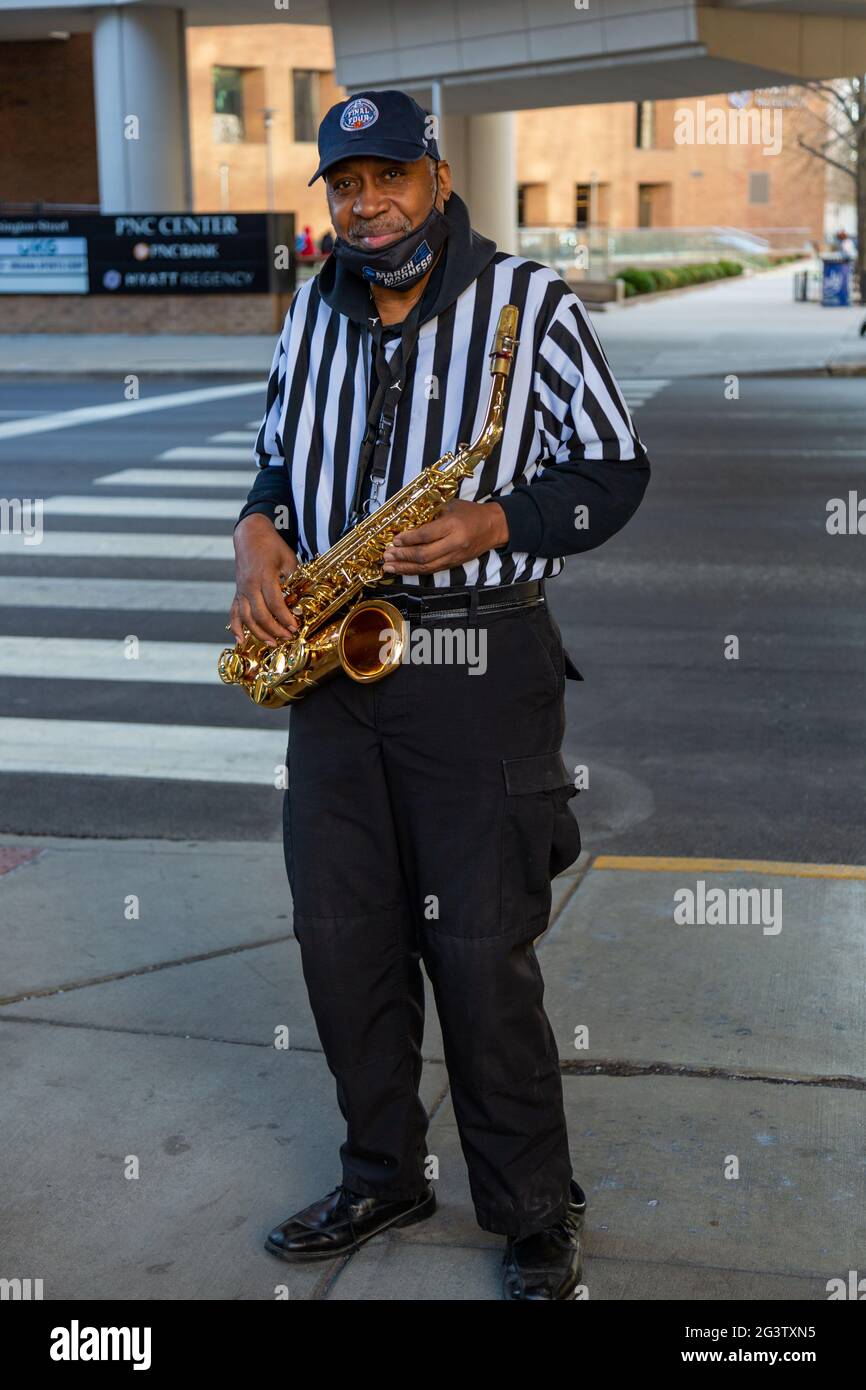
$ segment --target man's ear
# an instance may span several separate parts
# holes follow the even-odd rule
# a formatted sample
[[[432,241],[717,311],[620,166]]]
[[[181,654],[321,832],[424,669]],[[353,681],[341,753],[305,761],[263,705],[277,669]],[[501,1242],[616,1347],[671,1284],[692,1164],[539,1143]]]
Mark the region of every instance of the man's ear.
[[[441,160],[438,164],[439,191],[446,203],[453,190],[452,179],[450,166],[447,161]]]

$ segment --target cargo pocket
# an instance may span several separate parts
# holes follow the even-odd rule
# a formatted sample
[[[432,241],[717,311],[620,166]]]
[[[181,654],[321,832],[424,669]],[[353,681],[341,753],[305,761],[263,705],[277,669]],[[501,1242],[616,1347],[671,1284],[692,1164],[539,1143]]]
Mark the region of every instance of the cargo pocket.
[[[579,826],[567,802],[578,793],[559,751],[502,761],[505,795],[502,827],[500,916],[502,931],[510,932],[525,925],[539,931],[546,925],[551,903],[551,880],[577,859],[581,848]]]

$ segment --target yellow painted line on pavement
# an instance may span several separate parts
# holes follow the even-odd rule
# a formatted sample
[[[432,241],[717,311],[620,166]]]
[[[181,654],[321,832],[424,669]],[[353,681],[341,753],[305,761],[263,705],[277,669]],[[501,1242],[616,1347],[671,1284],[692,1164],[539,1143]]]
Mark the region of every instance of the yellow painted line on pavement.
[[[866,866],[805,863],[738,859],[600,855],[590,863],[590,869],[661,872],[669,871],[688,872],[742,872],[777,876],[850,880],[866,880]]]

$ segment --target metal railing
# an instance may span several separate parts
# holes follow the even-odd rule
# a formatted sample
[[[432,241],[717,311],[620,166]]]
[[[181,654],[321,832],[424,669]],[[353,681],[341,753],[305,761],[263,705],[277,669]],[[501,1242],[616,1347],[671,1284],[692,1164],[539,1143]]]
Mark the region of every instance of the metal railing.
[[[716,226],[685,228],[633,228],[611,229],[597,226],[576,228],[526,226],[518,229],[518,250],[521,255],[549,264],[561,274],[574,278],[610,279],[627,266],[650,266],[681,265],[725,258],[747,260],[773,253],[811,250],[810,228],[765,228],[759,233],[735,227]]]

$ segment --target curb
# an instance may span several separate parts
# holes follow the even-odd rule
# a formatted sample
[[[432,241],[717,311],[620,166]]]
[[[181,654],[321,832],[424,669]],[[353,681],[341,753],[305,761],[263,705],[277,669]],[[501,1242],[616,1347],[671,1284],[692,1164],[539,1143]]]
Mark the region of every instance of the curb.
[[[822,377],[831,377],[848,378],[866,376],[866,360],[862,363],[836,364],[824,364],[813,366],[791,367],[739,372],[739,376],[744,379],[812,379]],[[706,372],[694,375],[706,376]],[[680,379],[695,379],[694,377]]]
[[[15,366],[0,366],[0,379],[44,379],[59,382],[69,381],[106,380],[116,381],[133,370],[138,376],[149,380],[208,379],[233,381],[240,383],[262,378],[261,364],[246,370],[237,367],[227,368],[211,365],[199,367],[194,365],[174,368],[168,367],[151,368],[144,366],[138,368],[126,366],[122,369],[107,367],[87,367],[75,372],[67,370],[57,371],[45,367]]]
[[[828,375],[836,377],[855,377],[866,376],[866,360],[861,362],[851,363],[840,362],[827,364],[823,369]]]

